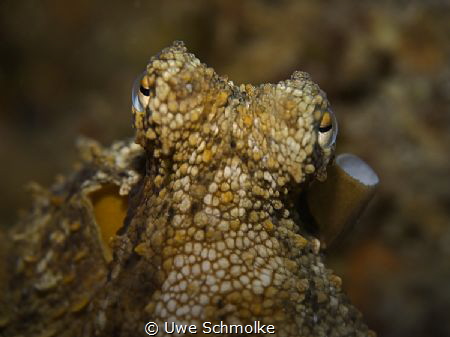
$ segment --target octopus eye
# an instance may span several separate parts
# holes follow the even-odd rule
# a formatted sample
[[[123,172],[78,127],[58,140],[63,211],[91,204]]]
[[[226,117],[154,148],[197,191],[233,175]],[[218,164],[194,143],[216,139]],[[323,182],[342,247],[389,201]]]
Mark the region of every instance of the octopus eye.
[[[319,129],[318,139],[319,145],[323,148],[327,148],[334,145],[336,139],[338,128],[337,121],[333,111],[329,109],[324,113],[320,122]]]
[[[135,110],[139,112],[144,112],[148,104],[150,92],[150,88],[147,73],[145,70],[141,75],[138,76],[134,83],[132,91],[132,105]]]

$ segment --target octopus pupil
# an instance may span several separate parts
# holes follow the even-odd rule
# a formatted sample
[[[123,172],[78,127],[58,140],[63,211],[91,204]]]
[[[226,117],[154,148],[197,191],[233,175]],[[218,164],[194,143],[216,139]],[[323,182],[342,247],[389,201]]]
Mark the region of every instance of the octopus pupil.
[[[150,90],[151,89],[147,89],[142,86],[140,86],[140,91],[143,95],[148,96],[149,96]]]
[[[319,127],[319,132],[324,133],[332,129],[332,125],[331,124],[323,127]]]

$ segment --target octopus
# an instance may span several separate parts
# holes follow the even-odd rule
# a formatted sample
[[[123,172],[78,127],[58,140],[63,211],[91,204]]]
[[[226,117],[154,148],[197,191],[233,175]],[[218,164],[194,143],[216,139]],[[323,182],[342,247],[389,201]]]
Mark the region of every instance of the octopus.
[[[144,325],[153,321],[159,328],[158,336],[173,335],[163,329],[165,323],[198,326],[196,333],[178,335],[207,336],[200,328],[204,322],[227,325],[273,325],[274,331],[264,333],[268,336],[374,336],[342,290],[342,280],[325,266],[321,243],[311,232],[296,202],[298,195],[306,191],[311,181],[326,179],[327,166],[333,160],[337,124],[326,95],[305,72],[295,71],[289,79],[275,84],[237,85],[200,62],[180,41],[152,57],[133,87],[132,110],[135,139],[118,141],[107,148],[90,139],[79,140],[80,158],[76,171],[65,177],[59,177],[50,189],[32,185],[33,205],[7,236],[7,249],[2,249],[0,332],[3,336],[145,336]],[[229,332],[216,333],[225,337]]]

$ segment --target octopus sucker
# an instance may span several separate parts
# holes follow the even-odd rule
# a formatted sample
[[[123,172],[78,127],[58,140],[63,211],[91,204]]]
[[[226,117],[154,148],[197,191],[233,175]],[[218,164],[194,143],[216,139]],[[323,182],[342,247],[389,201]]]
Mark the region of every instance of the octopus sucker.
[[[80,168],[38,198],[28,216],[11,230],[12,248],[9,256],[10,270],[4,285],[8,303],[1,329],[4,336],[34,335],[38,332],[50,331],[59,336],[134,336],[142,332],[146,322],[155,322],[160,328],[159,336],[170,336],[164,330],[164,323],[195,325],[199,329],[195,336],[207,335],[201,331],[203,322],[250,325],[256,321],[274,327],[274,336],[374,336],[341,289],[341,280],[324,265],[320,241],[308,231],[295,205],[295,198],[310,187],[311,180],[325,180],[327,168],[334,157],[337,122],[325,94],[307,73],[297,71],[288,79],[275,84],[237,85],[199,61],[180,41],[152,57],[133,87],[132,110],[135,139],[116,142],[108,148],[85,140]],[[110,206],[125,208],[111,213],[115,220],[104,216]],[[54,195],[64,201],[54,205],[50,201]]]

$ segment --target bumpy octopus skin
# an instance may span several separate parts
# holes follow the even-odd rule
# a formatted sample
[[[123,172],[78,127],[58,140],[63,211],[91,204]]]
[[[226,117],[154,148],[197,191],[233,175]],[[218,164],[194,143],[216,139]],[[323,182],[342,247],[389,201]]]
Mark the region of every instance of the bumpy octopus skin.
[[[1,331],[7,336],[32,335],[51,336],[142,336],[146,321],[201,325],[205,322],[233,324],[251,324],[257,320],[275,326],[275,336],[363,336],[374,335],[363,322],[360,314],[349,302],[341,290],[341,280],[323,265],[319,241],[307,232],[294,203],[296,197],[313,178],[324,179],[327,165],[334,152],[334,145],[319,143],[319,124],[330,108],[324,92],[303,72],[295,72],[290,79],[274,85],[236,85],[199,62],[181,43],[177,42],[151,59],[139,82],[140,90],[134,98],[133,116],[137,144],[119,141],[107,149],[86,140],[82,150],[85,158],[78,171],[48,191],[39,191],[32,210],[13,231],[14,253],[10,258],[8,308],[0,321]],[[106,188],[110,193],[125,195],[128,200],[125,220],[111,240],[105,240],[93,209],[92,194]]]

